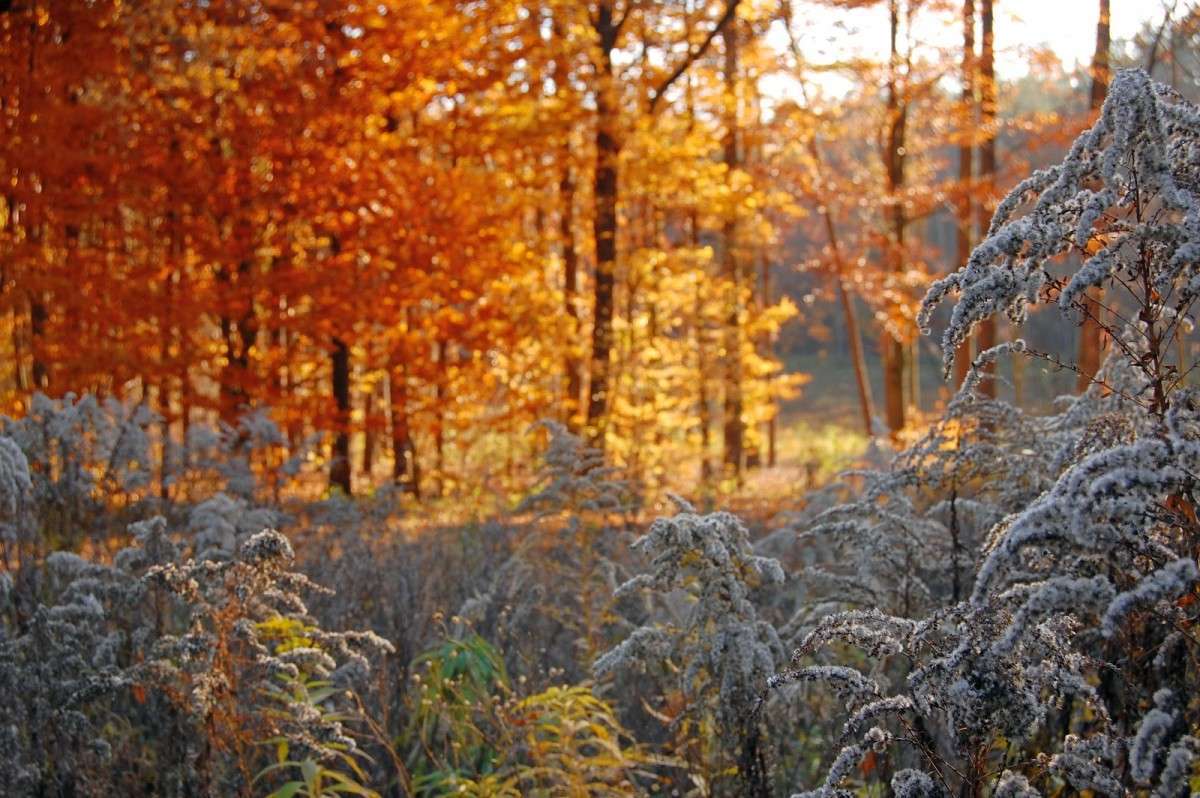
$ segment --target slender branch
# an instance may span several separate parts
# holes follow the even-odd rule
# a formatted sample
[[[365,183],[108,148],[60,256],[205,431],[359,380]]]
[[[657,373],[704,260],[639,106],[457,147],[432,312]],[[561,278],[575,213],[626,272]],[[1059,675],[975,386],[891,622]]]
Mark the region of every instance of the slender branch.
[[[736,12],[741,0],[727,0],[725,11],[721,18],[697,48],[689,50],[687,54],[653,91],[650,101],[650,112],[654,113],[662,96],[675,81],[679,79],[694,62],[705,54],[718,34],[736,17]]]
[[[1069,371],[1088,379],[1090,384],[1095,384],[1141,407],[1148,409],[1147,405],[1140,400],[1116,388],[1107,382],[1092,375],[1086,374],[1074,364],[1064,361],[1056,355],[1029,348],[1025,348],[1024,354],[1036,359],[1044,360],[1058,368]]]
[[[1154,372],[1142,362],[1141,357],[1131,349],[1127,343],[1118,335],[1114,335],[1111,327],[1103,324],[1099,319],[1084,303],[1072,302],[1072,306],[1080,310],[1086,318],[1091,320],[1109,333],[1110,340],[1119,347],[1129,360],[1140,369],[1151,383],[1156,379]],[[1067,364],[1055,357],[1052,361],[1059,365],[1087,378],[1092,382],[1096,382],[1094,375],[1088,375],[1075,366]],[[1129,328],[1146,337],[1147,343],[1152,346],[1155,342],[1144,331],[1138,330],[1135,325],[1130,324]]]
[[[938,766],[938,761],[945,765],[962,781],[966,781],[965,775],[949,761],[927,746],[922,738],[927,737],[929,733],[924,728],[916,729],[905,719],[901,717],[900,722],[910,734],[914,735],[912,742],[916,742],[934,770],[936,774],[947,790],[947,795],[954,795],[955,791],[951,789],[946,777]]]
[[[1198,360],[1182,372],[1179,376],[1167,389],[1167,393],[1173,392],[1191,373],[1200,364],[1200,360]]]
[[[617,20],[613,27],[614,33],[618,35],[629,18],[633,9],[641,5],[640,0],[630,0],[626,5],[624,11],[619,20]]]
[[[1178,0],[1174,0],[1166,11],[1162,22],[1158,27],[1145,61],[1144,69],[1147,74],[1152,76],[1157,62],[1158,51],[1163,35],[1171,20],[1178,2]]]
[[[1196,296],[1192,296],[1184,305],[1176,310],[1176,315],[1168,324],[1163,333],[1163,338],[1169,341],[1174,339],[1175,334],[1184,318],[1186,318],[1197,298]]]
[[[1145,334],[1134,325],[1131,320],[1121,315],[1114,306],[1105,304],[1098,298],[1092,298],[1092,302],[1097,306],[1108,312],[1124,324],[1140,334]],[[1141,302],[1141,298],[1127,282],[1121,278],[1120,274],[1115,270],[1109,273],[1109,277],[1121,285],[1130,295],[1133,300]],[[1051,285],[1061,292],[1066,281],[1058,279],[1051,279]],[[1085,313],[1089,313],[1086,303],[1075,301],[1071,304]],[[1079,254],[1086,255],[1086,250],[1072,244],[1072,248],[1078,250]],[[1099,319],[1092,318],[1099,324]]]

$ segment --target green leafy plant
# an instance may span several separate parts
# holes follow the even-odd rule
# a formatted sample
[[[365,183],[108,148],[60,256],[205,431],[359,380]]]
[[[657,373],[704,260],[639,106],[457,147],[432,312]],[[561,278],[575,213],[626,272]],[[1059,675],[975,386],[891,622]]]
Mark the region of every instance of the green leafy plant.
[[[413,772],[414,791],[422,795],[456,794],[486,796],[562,795],[581,796],[610,796],[631,794],[643,758],[607,703],[596,696],[589,685],[558,686],[524,697],[517,695],[504,670],[501,652],[475,634],[465,638],[448,640],[417,658],[424,672],[414,675],[414,714],[404,742]]]
[[[511,692],[500,651],[475,634],[462,639],[450,639],[424,653],[414,661],[413,710],[410,723],[397,747],[404,751],[414,776],[414,788],[421,794],[439,794],[463,775],[472,778],[492,773],[500,760],[495,742],[502,724],[496,705]]]
[[[369,778],[355,757],[367,758],[366,754],[347,742],[316,740],[304,745],[305,754],[297,759],[292,757],[294,747],[287,737],[279,736],[269,739],[266,744],[275,746],[276,762],[259,772],[255,782],[272,775],[295,772],[298,777],[288,780],[270,794],[268,798],[292,798],[299,795],[314,798],[341,795],[378,796],[376,792],[362,785]],[[285,717],[300,714],[313,718],[315,729],[337,728],[354,719],[352,715],[332,708],[332,700],[342,692],[330,680],[313,678],[299,668],[279,672],[277,682],[266,689],[269,700],[281,708],[270,713]],[[296,619],[279,616],[257,623],[261,640],[272,648],[277,655],[314,648],[315,642],[309,635],[316,630]]]

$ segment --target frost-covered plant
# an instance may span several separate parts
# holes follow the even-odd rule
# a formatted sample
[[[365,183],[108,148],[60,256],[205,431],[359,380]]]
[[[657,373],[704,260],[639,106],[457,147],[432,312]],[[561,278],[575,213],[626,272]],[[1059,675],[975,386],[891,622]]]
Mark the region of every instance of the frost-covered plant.
[[[569,509],[576,513],[591,512],[626,513],[635,509],[636,493],[628,481],[618,478],[619,469],[605,465],[603,455],[599,450],[584,445],[583,441],[558,422],[545,420],[538,423],[535,428],[543,428],[548,432],[549,440],[536,488],[522,502],[517,510],[551,513]]]
[[[220,422],[214,427],[203,424],[190,425],[183,448],[174,448],[170,483],[180,483],[190,497],[198,485],[226,493],[234,497],[257,502],[279,502],[281,488],[302,472],[308,455],[319,444],[319,436],[296,442],[290,449],[284,434],[265,409],[257,408],[248,411],[233,424]]]
[[[253,506],[243,499],[233,498],[223,493],[218,493],[192,507],[188,513],[187,526],[193,538],[190,544],[200,559],[226,559],[235,555],[249,537],[267,528],[275,528],[281,519],[281,513],[270,508]]]
[[[159,419],[145,404],[128,405],[112,398],[102,402],[90,394],[79,397],[69,393],[57,401],[35,393],[27,414],[19,419],[0,417],[0,430],[21,450],[30,466],[31,490],[27,498],[29,513],[24,523],[16,526],[20,542],[44,554],[48,550],[76,547],[83,540],[101,540],[119,531],[130,518],[115,517],[108,509],[114,503],[135,504],[151,481],[151,459],[149,427]]]
[[[1182,374],[1169,343],[1191,325],[1188,314],[1200,290],[1197,257],[1200,253],[1200,162],[1200,112],[1166,87],[1152,82],[1141,70],[1125,70],[1116,75],[1098,121],[1077,139],[1063,163],[1037,172],[1013,189],[997,208],[987,235],[962,269],[934,284],[923,302],[920,320],[927,330],[934,309],[952,291],[959,295],[942,339],[947,370],[957,347],[980,321],[1004,311],[1015,324],[1025,320],[1029,306],[1052,298],[1067,315],[1091,314],[1084,297],[1086,289],[1103,284],[1116,291],[1107,318],[1095,319],[1109,330],[1114,349],[1147,379],[1146,393],[1127,398],[1160,417],[1167,409],[1167,396]],[[1070,253],[1087,257],[1080,268],[1064,278],[1053,274],[1060,258]],[[1144,352],[1130,346],[1124,332],[1142,343]]]
[[[543,679],[551,670],[575,680],[585,678],[593,661],[629,626],[615,609],[614,593],[622,575],[620,559],[629,536],[624,523],[637,505],[637,494],[618,469],[604,464],[603,456],[557,422],[543,421],[534,427],[547,430],[549,438],[536,486],[516,509],[516,514],[535,513],[535,520],[522,527],[515,551],[495,569],[486,586],[463,604],[459,614],[480,629],[489,629],[489,638],[505,651],[514,675]],[[531,639],[546,641],[536,652],[526,651],[521,641]]]
[[[964,597],[974,576],[975,556],[988,531],[1001,519],[1025,506],[1054,482],[1054,458],[1074,427],[1062,424],[1059,417],[1035,417],[1005,401],[985,396],[977,390],[983,364],[1003,353],[1023,348],[1019,342],[983,353],[942,417],[908,448],[898,453],[887,468],[843,474],[860,485],[853,498],[788,525],[811,563],[803,568],[798,581],[804,601],[784,631],[790,638],[805,633],[825,615],[839,610],[872,608],[908,617],[951,605]]]
[[[829,614],[813,626],[773,686],[819,680],[840,693],[846,705],[845,745],[816,795],[844,795],[858,763],[872,747],[885,750],[898,768],[891,783],[898,793],[1037,795],[1066,787],[1110,796],[1147,788],[1155,795],[1185,795],[1196,749],[1197,706],[1174,696],[1193,693],[1200,674],[1200,644],[1195,636],[1200,529],[1195,506],[1200,447],[1200,400],[1184,381],[1193,364],[1182,359],[1177,342],[1191,327],[1189,314],[1200,289],[1200,112],[1135,70],[1118,74],[1097,123],[1076,141],[1063,163],[1024,180],[999,206],[987,236],[961,270],[932,286],[922,311],[924,325],[946,295],[959,295],[943,339],[947,361],[977,323],[1002,311],[1019,324],[1031,305],[1051,298],[1070,316],[1093,312],[1082,292],[1103,284],[1109,292],[1101,324],[1112,344],[1110,356],[1086,393],[1029,428],[1038,442],[1029,452],[1047,470],[1013,489],[1015,474],[1030,461],[1007,445],[983,452],[977,480],[1003,483],[991,491],[991,513],[1003,512],[983,540],[973,586],[963,600],[921,616],[861,610]],[[960,457],[953,443],[939,456],[927,448],[898,458],[894,479],[907,480],[906,467]],[[869,666],[864,670],[820,661],[838,652],[829,645],[858,647]],[[852,517],[881,516],[896,501],[870,489]],[[1020,420],[1011,414],[987,418],[984,432],[1007,435]],[[961,480],[919,485],[952,501]],[[1062,276],[1065,255],[1081,253],[1083,266]]]
[[[437,611],[458,608],[512,554],[519,522],[431,530],[426,538],[406,534],[395,495],[383,490],[368,498],[309,501],[275,492],[289,475],[281,435],[264,413],[213,431],[192,423],[189,446],[160,448],[159,421],[134,407],[85,399],[38,400],[39,416],[9,422],[0,442],[0,684],[13,698],[0,722],[0,791],[17,795],[231,795],[316,793],[386,785],[404,770],[390,748],[408,719],[402,698],[412,658],[429,642]],[[122,444],[96,433],[141,424],[124,440],[143,447],[141,478],[114,483],[95,452],[125,464]],[[399,643],[396,653],[373,658],[369,682],[362,654],[388,647],[369,634],[335,634],[328,629],[374,629]],[[83,526],[65,526],[55,496],[70,496]],[[566,636],[538,642],[574,660],[579,648]],[[537,661],[538,648],[516,649]],[[134,545],[114,551],[131,532]],[[317,589],[314,582],[338,587],[337,593]]]
[[[21,566],[23,555],[29,554],[30,545],[28,527],[33,484],[28,461],[20,447],[9,437],[0,435],[0,556],[4,570],[0,574],[0,613],[8,615],[8,624],[17,623],[23,593],[32,593],[32,589],[20,592],[17,579],[22,579]],[[26,576],[23,581],[30,582],[37,581]]]
[[[91,796],[123,791],[121,784],[156,783],[169,794],[170,773],[148,774],[141,769],[141,745],[157,737],[157,749],[169,758],[175,737],[161,732],[176,730],[177,716],[136,689],[127,669],[134,660],[145,656],[163,617],[162,597],[144,587],[139,576],[147,568],[176,558],[178,550],[165,534],[165,525],[159,520],[132,525],[134,545],[120,552],[112,565],[89,562],[68,552],[55,552],[47,558],[40,586],[46,600],[8,618],[0,630],[0,687],[8,696],[4,755],[0,760],[3,781],[18,794],[63,794],[63,790]],[[130,748],[138,751],[135,759],[128,758]]]
[[[9,712],[0,730],[5,756],[0,758],[0,777],[15,794],[96,795],[151,793],[164,795],[244,793],[267,756],[263,743],[276,738],[318,763],[354,751],[337,715],[320,711],[317,704],[340,701],[344,690],[319,695],[294,689],[323,679],[342,686],[359,682],[366,669],[364,654],[390,648],[370,633],[327,633],[309,616],[300,593],[316,589],[306,578],[289,570],[293,554],[288,540],[275,531],[258,531],[223,559],[189,557],[187,539],[171,536],[162,517],[131,525],[134,544],[118,552],[110,563],[92,562],[70,552],[53,552],[46,560],[40,586],[40,602],[0,628],[0,688],[7,692]]]
[[[726,512],[699,516],[687,502],[677,498],[678,514],[655,520],[648,533],[632,544],[652,561],[651,571],[635,576],[617,589],[618,597],[647,591],[675,607],[674,619],[638,627],[625,640],[596,660],[593,670],[599,676],[626,669],[664,671],[677,674],[672,679],[684,702],[676,723],[688,722],[712,734],[719,741],[717,757],[732,760],[709,764],[713,775],[734,764],[739,795],[767,794],[767,767],[757,707],[760,689],[783,656],[783,648],[774,626],[759,617],[753,598],[754,590],[784,582],[784,573],[776,560],[755,555],[742,522]]]
[[[197,422],[188,426],[188,441],[162,440],[162,420],[146,405],[68,394],[57,400],[35,393],[28,413],[20,418],[0,418],[0,433],[24,455],[31,484],[18,519],[13,506],[0,529],[0,536],[8,545],[11,568],[22,553],[36,560],[55,549],[76,549],[86,541],[97,544],[122,533],[127,524],[176,508],[150,495],[156,477],[161,480],[157,492],[186,508],[190,501],[201,502],[219,492],[244,502],[279,504],[281,486],[299,474],[312,442],[304,442],[287,453],[282,433],[264,410],[252,410],[232,425],[220,424],[215,428]],[[161,455],[161,469],[154,465]]]
[[[273,530],[264,530],[244,540],[234,558],[221,561],[209,559],[159,565],[148,570],[145,579],[179,600],[185,609],[179,631],[156,639],[151,658],[132,670],[136,677],[174,697],[192,719],[209,733],[196,735],[197,757],[210,761],[217,755],[239,765],[251,756],[249,748],[268,738],[283,737],[294,747],[319,759],[333,759],[356,746],[339,721],[313,711],[310,702],[291,700],[281,687],[297,680],[351,679],[367,671],[366,654],[389,651],[391,646],[370,632],[328,632],[320,629],[309,614],[300,592],[319,590],[306,576],[290,570],[295,555],[287,538]]]

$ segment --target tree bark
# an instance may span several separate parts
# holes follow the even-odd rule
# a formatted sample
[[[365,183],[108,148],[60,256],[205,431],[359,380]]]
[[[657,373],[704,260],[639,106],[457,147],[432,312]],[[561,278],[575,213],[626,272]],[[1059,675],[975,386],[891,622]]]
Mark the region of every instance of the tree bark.
[[[867,372],[861,339],[860,328],[852,297],[848,291],[840,272],[835,278],[840,303],[842,308],[845,327],[850,349],[864,431],[868,438],[873,437],[873,414],[871,390]]]
[[[35,391],[49,392],[49,378],[46,362],[42,356],[42,342],[45,337],[45,329],[48,318],[48,314],[45,303],[38,297],[30,299],[30,346],[32,357],[32,380]]]
[[[1075,390],[1080,393],[1087,389],[1100,367],[1103,342],[1103,329],[1100,322],[1102,286],[1087,289],[1084,298],[1085,314],[1080,327],[1076,363],[1078,370]],[[1110,0],[1099,0],[1099,15],[1096,32],[1096,42],[1091,71],[1089,106],[1094,114],[1102,107],[1107,91],[1110,74],[1109,56],[1110,44]]]
[[[704,286],[706,279],[696,281],[693,302],[693,328],[696,356],[697,405],[700,440],[700,482],[706,485],[714,475],[710,458],[711,444],[711,412],[708,388],[708,366],[707,328],[704,306]],[[692,203],[688,209],[688,244],[693,253],[698,252],[700,243],[699,214],[696,204]],[[687,81],[686,108],[689,134],[693,131],[695,122],[694,90],[690,76]]]
[[[28,345],[31,361],[32,393],[37,392],[47,393],[49,389],[48,371],[46,361],[44,357],[46,325],[49,318],[46,302],[46,296],[39,290],[27,291],[29,310],[29,332]],[[27,225],[27,233],[32,243],[41,244],[46,236],[42,224],[35,222]]]
[[[860,326],[852,297],[845,284],[845,270],[838,236],[829,210],[822,205],[822,216],[834,263],[834,278],[842,311],[848,343],[849,344],[864,432],[869,438],[873,436],[873,401],[861,338]],[[815,159],[818,158],[815,140],[810,147]]]
[[[418,463],[409,423],[408,406],[407,373],[403,362],[394,356],[389,369],[389,383],[393,468],[393,482],[402,492],[410,493],[416,498],[420,499],[419,473]]]
[[[766,426],[766,461],[769,468],[775,467],[777,463],[777,436],[779,405],[774,384],[776,378],[773,373],[768,379],[768,394],[772,412]],[[772,305],[773,298],[773,287],[771,277],[771,262],[764,250],[759,248],[761,284],[760,310],[764,310]],[[768,358],[774,359],[775,353],[776,334],[772,333],[762,339],[763,354]]]
[[[559,198],[559,239],[563,268],[563,293],[564,310],[569,321],[570,338],[564,359],[565,389],[563,413],[567,427],[572,433],[579,434],[582,426],[581,401],[583,370],[579,354],[579,339],[582,333],[577,305],[578,285],[578,256],[575,237],[575,182],[572,176],[571,134],[569,130],[564,133],[560,148],[561,172],[558,188]],[[560,54],[554,61],[554,91],[556,96],[565,96],[568,84],[567,60]],[[559,21],[555,18],[552,22],[553,36],[563,37]]]
[[[696,356],[697,404],[700,439],[700,480],[706,483],[713,475],[712,464],[710,460],[712,419],[708,389],[708,366],[709,368],[706,322],[704,310],[703,289],[703,281],[697,281],[694,298],[694,335]],[[693,207],[689,211],[688,219],[689,243],[693,252],[699,249],[699,224],[697,208]]]
[[[376,441],[377,433],[375,425],[375,388],[371,387],[364,395],[364,412],[363,447],[361,473],[365,480],[368,491],[373,487],[372,479],[376,450]]]
[[[744,423],[742,419],[743,401],[742,397],[741,326],[742,278],[739,260],[736,211],[730,210],[723,223],[722,236],[722,270],[727,296],[724,350],[723,460],[726,470],[739,478],[744,466]],[[734,171],[740,167],[737,102],[738,44],[738,27],[730,24],[722,32],[724,45],[725,121],[725,136],[723,146],[723,161],[726,167],[726,179],[731,186]]]
[[[1100,109],[1106,97],[1110,78],[1110,47],[1111,43],[1110,20],[1110,0],[1099,0],[1099,14],[1096,33],[1096,42],[1091,71],[1090,98],[1089,108],[1094,111]]]
[[[225,301],[235,307],[245,298],[244,310],[235,318],[223,313],[220,318],[220,326],[226,353],[226,359],[219,385],[220,396],[219,409],[221,418],[229,423],[234,423],[251,399],[249,388],[251,373],[250,350],[257,338],[257,319],[250,289],[242,285],[249,277],[251,266],[249,261],[241,260],[233,272],[223,266],[217,273],[217,280],[222,283],[229,294]]]
[[[996,102],[996,89],[994,69],[993,32],[994,7],[993,0],[981,0],[981,28],[982,42],[979,68],[980,92],[980,116],[983,138],[979,146],[979,174],[982,196],[978,208],[978,223],[981,235],[985,235],[989,227],[994,206],[994,185],[996,166],[996,140],[995,136]],[[980,323],[977,334],[976,351],[982,352],[996,345],[996,322],[993,316]],[[993,376],[995,368],[994,362],[984,366],[979,389],[984,396],[996,397],[996,386]]]
[[[604,452],[608,401],[616,254],[619,144],[618,139],[618,105],[612,59],[620,24],[613,18],[612,0],[600,0],[594,25],[599,38],[599,62],[596,66],[595,103],[596,107],[593,235],[595,243],[595,275],[593,283],[593,321],[591,365],[589,379],[586,425],[588,444]]]
[[[964,0],[962,13],[963,31],[962,72],[963,87],[961,97],[960,120],[960,134],[962,138],[958,147],[960,196],[956,208],[956,258],[955,269],[962,268],[969,258],[972,245],[973,203],[973,151],[972,140],[968,136],[973,134],[975,75],[974,50],[975,0]],[[972,358],[970,339],[966,338],[956,351],[954,367],[954,388],[961,386],[966,377]]]
[[[346,496],[351,495],[351,463],[349,453],[350,379],[349,356],[349,348],[346,342],[339,338],[334,338],[331,356],[332,376],[332,389],[335,406],[335,435],[329,475],[330,486],[340,488]]]
[[[889,199],[889,227],[891,272],[898,277],[905,267],[903,250],[907,221],[903,201],[907,107],[907,101],[902,97],[898,84],[899,58],[897,43],[899,28],[899,0],[890,0],[890,54],[886,100],[887,136],[885,157],[887,194]],[[903,385],[904,346],[902,341],[885,329],[881,336],[886,420],[893,438],[905,427],[905,411]]]
[[[446,444],[445,430],[447,419],[446,405],[447,359],[447,347],[445,341],[439,340],[435,342],[436,364],[437,369],[434,387],[434,409],[435,414],[434,435],[434,478],[432,490],[434,496],[441,497],[447,495],[446,458],[445,454]]]
[[[582,386],[582,368],[575,348],[581,331],[579,315],[576,305],[578,289],[578,261],[574,236],[574,183],[571,176],[568,148],[564,146],[562,154],[564,160],[562,176],[559,184],[560,204],[560,233],[562,253],[564,290],[564,309],[570,324],[571,336],[564,364],[566,379],[564,413],[568,429],[577,435],[580,430],[580,402]]]

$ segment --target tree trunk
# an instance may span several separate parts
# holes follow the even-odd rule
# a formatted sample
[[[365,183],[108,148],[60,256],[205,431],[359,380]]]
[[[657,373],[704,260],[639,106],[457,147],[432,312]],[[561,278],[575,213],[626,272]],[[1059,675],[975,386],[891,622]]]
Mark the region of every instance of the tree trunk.
[[[702,482],[707,482],[712,476],[712,464],[710,460],[711,440],[711,419],[710,398],[708,392],[708,353],[703,295],[703,281],[698,281],[695,289],[694,306],[694,329],[696,358],[697,398],[698,420],[700,436],[700,477]],[[699,247],[699,224],[697,209],[693,206],[689,212],[689,243],[692,250],[696,251]]]
[[[768,378],[768,400],[771,404],[771,413],[766,426],[766,453],[767,466],[773,468],[777,461],[777,422],[779,410],[774,383],[776,378],[773,373]],[[764,311],[772,304],[771,264],[764,251],[759,248],[761,289],[760,309]],[[776,334],[772,333],[762,338],[762,348],[764,357],[772,359],[775,357]]]
[[[595,242],[595,275],[594,279],[592,349],[586,425],[589,444],[604,452],[608,403],[610,360],[612,345],[613,297],[617,248],[618,165],[620,146],[618,139],[618,99],[615,88],[612,58],[618,31],[611,0],[601,0],[594,26],[599,36],[599,62],[596,66],[595,100],[596,112],[593,234]]]
[[[376,450],[375,403],[375,388],[373,387],[364,395],[364,415],[363,448],[361,473],[365,479],[368,491],[373,487],[372,477]]]
[[[752,440],[746,448],[746,469],[756,469],[762,466],[764,459],[763,445],[766,444],[766,459],[769,464],[771,458],[771,441],[774,434],[774,420],[778,410],[774,387],[774,373],[768,373],[763,379],[766,404],[771,415],[766,424],[757,427],[762,439]],[[754,247],[756,268],[748,263],[743,270],[747,281],[755,286],[755,297],[752,306],[755,318],[761,318],[770,303],[770,268],[765,246],[760,240]],[[746,87],[748,112],[752,114],[752,124],[756,130],[763,129],[764,123],[760,99],[751,80]],[[761,150],[761,139],[745,145],[742,160],[748,170],[752,170],[764,161]],[[753,340],[756,355],[763,362],[771,361],[773,353],[772,334],[759,333]]]
[[[1099,14],[1096,33],[1096,42],[1091,71],[1090,98],[1089,108],[1094,111],[1099,110],[1102,106],[1107,94],[1110,77],[1110,57],[1109,53],[1111,43],[1110,20],[1110,0],[1099,0]]]
[[[47,366],[42,354],[43,347],[42,342],[45,337],[45,329],[48,319],[48,315],[45,304],[40,297],[33,297],[30,301],[30,347],[32,358],[32,378],[34,390],[45,393],[49,392],[49,378]]]
[[[437,370],[434,387],[434,410],[435,414],[434,435],[434,478],[432,490],[436,497],[446,496],[445,431],[447,416],[446,408],[447,350],[445,341],[435,341],[436,366]]]
[[[904,268],[904,240],[907,221],[903,202],[907,101],[901,98],[898,83],[899,61],[897,42],[899,27],[899,0],[890,0],[890,55],[886,102],[887,118],[887,136],[885,160],[889,206],[889,225],[891,272],[898,277]],[[905,411],[903,385],[904,344],[897,336],[885,329],[881,337],[886,418],[891,434],[895,437],[905,425]]]
[[[708,366],[707,327],[704,308],[704,285],[707,280],[701,279],[696,282],[693,306],[696,365],[698,422],[700,435],[700,483],[707,485],[713,476],[712,463],[710,459],[711,445],[711,411],[708,390]],[[693,254],[699,250],[700,237],[698,208],[693,203],[688,210],[688,243]],[[690,75],[686,84],[686,106],[689,134],[693,131],[695,119],[694,93]]]
[[[14,305],[6,303],[4,313],[8,325],[13,358],[12,380],[18,392],[23,394],[24,388],[22,376],[23,368],[21,347],[17,316]],[[6,220],[4,226],[0,226],[0,231],[14,225],[13,217],[15,201],[10,195],[4,195],[0,200],[0,217]],[[8,285],[10,280],[9,263],[0,263],[0,297],[5,294],[3,287]]]
[[[633,4],[626,4],[619,19],[614,18],[614,0],[600,0],[592,21],[598,40],[598,63],[594,64],[595,139],[596,159],[593,183],[593,229],[595,245],[595,278],[593,284],[593,321],[591,362],[587,402],[586,433],[589,443],[604,453],[610,381],[610,361],[613,343],[613,297],[617,251],[620,140],[618,133],[620,97],[616,89],[612,57],[622,25],[628,20]],[[652,114],[663,95],[697,58],[702,57],[717,34],[735,19],[739,0],[727,0],[724,14],[700,47],[689,47],[686,54],[651,93],[648,111]]]
[[[349,348],[346,342],[339,338],[334,338],[331,358],[332,372],[332,388],[336,411],[335,423],[336,427],[329,476],[330,486],[340,488],[346,496],[351,496],[351,465],[349,453],[350,379],[349,356]]]
[[[576,349],[581,331],[576,301],[578,290],[578,261],[574,236],[574,185],[571,175],[568,148],[564,146],[562,153],[564,159],[562,175],[559,186],[560,204],[560,236],[562,253],[564,288],[564,310],[569,320],[570,336],[564,366],[566,378],[564,413],[568,429],[577,435],[580,430],[581,420],[579,411],[582,386],[582,369]]]
[[[916,413],[920,413],[922,403],[920,379],[920,338],[914,336],[907,350],[908,364],[909,403]]]
[[[742,278],[737,248],[738,244],[736,211],[731,210],[724,221],[722,233],[722,270],[727,297],[724,350],[723,462],[727,471],[739,479],[744,465],[744,433],[742,387],[742,353],[741,326]],[[733,173],[740,165],[738,141],[737,75],[738,69],[738,25],[730,24],[721,32],[724,43],[725,133],[723,148],[723,161],[727,169],[726,179],[731,187]]]
[[[295,454],[301,444],[301,415],[289,405],[297,400],[298,395],[295,370],[292,364],[294,336],[288,327],[281,325],[278,330],[277,345],[280,362],[278,369],[281,388],[281,396],[284,400],[285,417],[283,426],[289,454]]]
[[[389,374],[389,383],[393,468],[393,482],[403,492],[410,493],[419,499],[420,493],[418,463],[409,425],[408,406],[407,373],[402,360],[394,357],[390,365]]]
[[[975,77],[974,48],[975,0],[964,0],[962,16],[963,28],[962,75],[963,84],[960,113],[960,134],[962,138],[958,147],[960,196],[956,208],[956,258],[955,269],[962,268],[969,258],[972,244],[973,204],[973,148],[971,138],[973,131]],[[961,386],[966,377],[972,359],[970,338],[966,338],[956,351],[954,367],[954,388]]]
[[[817,205],[823,221],[833,262],[835,284],[843,314],[844,324],[854,372],[861,416],[865,433],[870,439],[874,432],[873,416],[874,418],[873,399],[862,345],[860,327],[852,297],[845,284],[845,266],[835,224],[827,203],[822,202]],[[824,166],[819,147],[815,137],[809,140],[808,149],[822,185],[824,185]]]
[[[996,140],[995,136],[996,102],[996,88],[994,72],[993,35],[993,0],[981,0],[981,24],[982,44],[979,69],[980,91],[980,118],[984,136],[979,146],[979,174],[982,196],[978,208],[978,222],[981,235],[986,235],[994,207],[994,183],[996,167]],[[996,319],[992,317],[981,322],[977,334],[976,352],[982,352],[996,345]],[[995,367],[994,361],[983,367],[983,378],[978,386],[984,396],[995,397],[996,393],[995,381],[992,377]]]
[[[1102,287],[1088,288],[1084,296],[1085,314],[1080,328],[1076,364],[1079,370],[1076,383],[1076,391],[1081,392],[1087,389],[1100,367],[1103,342],[1103,329],[1100,322]],[[1094,115],[1102,107],[1107,91],[1110,73],[1109,59],[1110,41],[1110,0],[1099,0],[1099,15],[1096,32],[1096,44],[1091,70],[1090,100],[1089,106]]]
[[[835,278],[840,303],[842,308],[846,333],[851,351],[851,355],[864,431],[868,438],[873,437],[873,414],[871,389],[868,377],[861,339],[860,328],[852,298],[847,289],[839,268],[839,273]]]
[[[14,372],[14,379],[17,389],[22,401],[27,403],[33,392],[32,380],[29,371],[26,367],[25,351],[26,347],[25,339],[24,306],[25,302],[17,299],[9,312],[11,324],[11,341],[13,352]]]
[[[251,290],[240,287],[250,273],[250,263],[244,260],[239,262],[234,273],[223,267],[217,271],[217,280],[222,283],[229,294],[225,300],[227,304],[237,305],[236,297],[246,295],[246,305],[242,313],[235,318],[224,314],[220,317],[220,326],[226,353],[226,360],[220,381],[219,413],[223,420],[233,424],[244,411],[251,398],[248,388],[250,381],[250,350],[257,338],[257,322]]]
[[[559,200],[559,239],[563,268],[563,294],[564,310],[569,322],[569,337],[564,360],[565,390],[563,414],[567,428],[573,433],[579,434],[582,426],[581,400],[583,369],[580,360],[580,337],[582,333],[577,305],[578,285],[578,256],[575,237],[575,182],[572,176],[571,134],[569,130],[564,133],[560,148],[561,172],[558,188]],[[566,58],[559,54],[554,60],[554,92],[557,97],[564,97],[568,84],[568,68]],[[552,32],[555,37],[565,40],[560,21],[556,17],[552,22]]]

